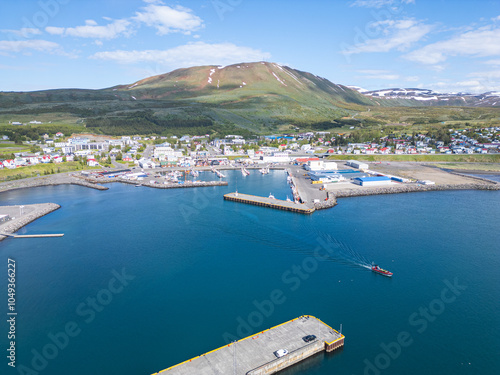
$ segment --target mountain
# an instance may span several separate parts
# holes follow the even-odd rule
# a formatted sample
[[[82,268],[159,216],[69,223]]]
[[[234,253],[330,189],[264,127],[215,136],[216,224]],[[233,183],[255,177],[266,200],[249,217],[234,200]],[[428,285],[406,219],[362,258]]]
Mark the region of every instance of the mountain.
[[[457,93],[439,93],[429,89],[409,88],[395,88],[375,90],[371,91],[360,88],[361,87],[349,86],[365,96],[374,100],[380,103],[380,99],[392,103],[397,103],[397,105],[424,106],[460,106],[487,107],[500,106],[500,92],[488,92],[481,94]]]
[[[325,130],[335,128],[349,129],[355,126],[379,125],[404,118],[404,109],[394,111],[387,107],[406,108],[428,106],[469,106],[500,106],[499,93],[488,93],[480,95],[458,94],[439,94],[430,90],[414,89],[393,89],[369,91],[337,84],[316,75],[271,62],[236,63],[228,66],[201,66],[179,69],[132,83],[98,90],[72,89],[61,89],[30,92],[0,92],[0,121],[30,121],[36,118],[45,122],[76,123],[83,124],[94,131],[108,134],[191,133],[217,133],[243,131],[253,133],[295,129]],[[429,121],[439,118],[437,113],[433,113]],[[370,113],[370,107],[379,109]],[[477,114],[472,114],[467,118],[475,118]]]
[[[324,78],[275,63],[265,62],[236,64],[227,66],[201,66],[175,70],[169,73],[143,79],[134,83],[97,90],[65,89],[20,93],[0,93],[0,113],[36,113],[65,111],[86,119],[102,116],[113,117],[139,110],[152,110],[156,116],[163,117],[205,118],[219,124],[235,124],[253,131],[258,131],[278,128],[283,125],[320,124],[331,127],[334,120],[350,115],[361,105],[370,105],[372,100],[345,86],[335,84]]]

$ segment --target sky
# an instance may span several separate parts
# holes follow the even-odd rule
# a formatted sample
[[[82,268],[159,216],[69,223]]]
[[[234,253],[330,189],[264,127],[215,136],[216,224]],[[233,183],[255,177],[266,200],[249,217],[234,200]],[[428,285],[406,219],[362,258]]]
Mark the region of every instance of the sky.
[[[279,63],[326,78],[335,83],[371,90],[396,87],[431,89],[440,92],[459,92],[480,93],[500,90],[500,0],[204,0],[0,0],[0,91],[30,91],[61,88],[78,88],[97,89],[130,83],[179,68],[203,65],[226,65],[242,62],[267,61]]]

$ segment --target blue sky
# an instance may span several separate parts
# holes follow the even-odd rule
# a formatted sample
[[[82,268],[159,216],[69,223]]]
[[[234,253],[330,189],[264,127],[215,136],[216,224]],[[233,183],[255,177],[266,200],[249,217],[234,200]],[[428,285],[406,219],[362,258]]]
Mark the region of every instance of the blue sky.
[[[101,88],[130,83],[146,77],[193,65],[219,65],[266,60],[283,64],[324,77],[336,83],[372,89],[395,87],[411,87],[428,88],[443,92],[477,92],[500,91],[500,0],[273,0],[25,0],[9,1],[0,1],[0,91],[27,91],[56,88]]]

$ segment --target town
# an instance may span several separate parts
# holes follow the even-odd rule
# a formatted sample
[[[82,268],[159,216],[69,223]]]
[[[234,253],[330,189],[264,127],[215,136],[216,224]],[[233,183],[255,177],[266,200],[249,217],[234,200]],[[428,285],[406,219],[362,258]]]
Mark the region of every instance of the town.
[[[0,168],[14,169],[41,164],[61,164],[78,161],[81,168],[124,167],[154,168],[159,167],[182,167],[205,166],[212,163],[226,164],[235,159],[248,164],[291,162],[295,157],[302,155],[312,155],[324,157],[331,155],[377,155],[458,154],[491,154],[500,152],[500,126],[483,128],[450,129],[438,138],[429,134],[390,134],[371,141],[351,142],[354,137],[348,133],[335,133],[326,131],[279,135],[259,136],[249,139],[236,135],[228,135],[223,138],[214,138],[208,135],[200,136],[129,136],[115,137],[96,135],[66,135],[61,132],[53,134],[44,134],[39,141],[25,140],[19,145],[10,140],[8,135],[0,135],[0,143],[5,151],[10,146],[27,146],[31,152],[13,152],[0,158]]]

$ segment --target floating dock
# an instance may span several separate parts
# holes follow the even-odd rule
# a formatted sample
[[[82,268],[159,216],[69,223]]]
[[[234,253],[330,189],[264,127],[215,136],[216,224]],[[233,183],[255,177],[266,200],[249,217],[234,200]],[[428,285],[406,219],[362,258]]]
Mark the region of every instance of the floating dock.
[[[324,351],[330,352],[344,345],[344,336],[320,320],[312,316],[306,315],[289,321],[250,336],[161,371],[152,375],[215,375],[226,374],[249,375],[264,375],[273,374],[297,363],[317,353]],[[286,349],[288,354],[278,358],[274,353],[280,349]],[[309,335],[317,336],[312,341],[306,342],[303,338]]]
[[[312,214],[316,209],[308,207],[304,204],[297,203],[290,201],[281,200],[273,198],[250,195],[249,195],[236,192],[232,193],[224,194],[224,199],[226,200],[249,204],[283,210],[306,214]]]

